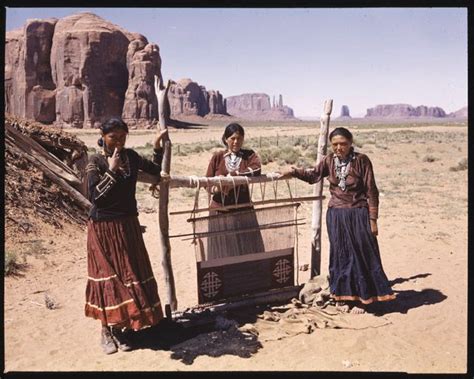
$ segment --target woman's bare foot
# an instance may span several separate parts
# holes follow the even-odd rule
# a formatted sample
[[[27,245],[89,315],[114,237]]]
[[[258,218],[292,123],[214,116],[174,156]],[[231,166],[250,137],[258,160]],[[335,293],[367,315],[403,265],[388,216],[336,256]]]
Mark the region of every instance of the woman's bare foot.
[[[365,307],[361,305],[356,306],[355,304],[350,311],[351,314],[362,314],[366,313]]]
[[[339,301],[337,302],[336,303],[336,309],[341,312],[344,313],[348,313],[350,308],[349,305],[344,302]]]

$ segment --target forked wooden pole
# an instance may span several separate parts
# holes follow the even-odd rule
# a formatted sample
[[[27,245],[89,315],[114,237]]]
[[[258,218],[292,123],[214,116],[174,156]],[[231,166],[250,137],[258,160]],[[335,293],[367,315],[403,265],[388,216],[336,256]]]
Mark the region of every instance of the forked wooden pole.
[[[159,230],[162,257],[161,255],[165,282],[167,287],[166,290],[167,296],[165,304],[165,313],[167,318],[171,319],[172,315],[172,311],[176,311],[178,306],[177,302],[175,286],[171,260],[171,248],[169,236],[169,217],[168,213],[169,193],[169,182],[162,180],[160,184],[159,211],[158,209],[159,223]],[[158,101],[159,113],[159,128],[163,130],[167,129],[167,113],[169,105],[167,94],[170,86],[170,80],[164,88],[162,78],[155,75],[155,89]],[[164,144],[164,152],[162,164],[162,176],[170,175],[171,155],[171,142],[167,133],[163,138]]]
[[[312,229],[311,252],[311,278],[320,274],[321,272],[321,235],[322,213],[322,199],[313,202]],[[318,143],[318,149],[316,165],[320,163],[322,159],[326,154],[327,150],[329,124],[331,111],[332,111],[333,99],[325,100],[324,107],[324,112],[320,120],[320,133]],[[323,179],[317,183],[314,184],[313,191],[313,196],[322,197],[323,185]]]

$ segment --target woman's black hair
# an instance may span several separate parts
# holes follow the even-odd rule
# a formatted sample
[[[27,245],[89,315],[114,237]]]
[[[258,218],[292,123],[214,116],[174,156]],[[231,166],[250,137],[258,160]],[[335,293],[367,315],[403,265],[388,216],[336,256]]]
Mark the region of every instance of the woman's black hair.
[[[127,124],[121,119],[117,117],[114,117],[109,119],[100,126],[100,131],[101,129],[102,134],[107,134],[112,131],[115,130],[123,130],[127,133],[129,132]],[[97,142],[99,146],[103,147],[104,143],[102,136]]]
[[[240,124],[236,123],[232,123],[228,125],[227,125],[225,129],[224,133],[222,137],[222,141],[225,146],[227,146],[227,142],[226,141],[229,137],[235,133],[239,133],[243,138],[245,134],[243,127]]]
[[[353,140],[353,136],[351,132],[347,129],[343,127],[337,127],[339,128],[335,128],[329,135],[329,142],[335,136],[339,135],[344,137],[350,141],[352,142]]]

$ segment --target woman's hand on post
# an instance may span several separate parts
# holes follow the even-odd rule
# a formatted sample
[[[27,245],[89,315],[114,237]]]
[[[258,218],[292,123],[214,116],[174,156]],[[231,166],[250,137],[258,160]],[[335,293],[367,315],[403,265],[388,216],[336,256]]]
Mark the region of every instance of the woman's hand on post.
[[[116,147],[111,157],[108,157],[107,160],[109,168],[112,172],[116,172],[120,165],[120,156],[117,148]]]
[[[373,235],[376,236],[378,235],[378,229],[377,220],[375,219],[370,219],[370,223],[371,229]]]
[[[154,148],[157,149],[160,147],[160,142],[163,141],[163,137],[168,134],[168,130],[167,128],[162,130],[158,129],[156,134],[154,144]]]

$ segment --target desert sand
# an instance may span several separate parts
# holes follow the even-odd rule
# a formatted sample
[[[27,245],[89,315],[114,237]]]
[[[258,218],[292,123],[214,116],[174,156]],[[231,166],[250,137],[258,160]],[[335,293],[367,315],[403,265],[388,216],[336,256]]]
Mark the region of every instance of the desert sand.
[[[170,349],[156,347],[138,349],[106,356],[100,349],[100,322],[84,317],[84,304],[87,273],[85,229],[65,224],[61,231],[45,224],[41,235],[7,235],[7,247],[28,250],[27,269],[17,276],[8,276],[5,280],[5,371],[12,371],[254,371],[397,371],[413,373],[461,373],[467,370],[467,170],[451,171],[460,159],[467,157],[467,126],[429,126],[399,129],[381,128],[387,137],[374,143],[365,143],[358,150],[367,154],[372,160],[380,193],[379,243],[385,271],[398,298],[382,312],[389,325],[361,330],[341,329],[317,329],[313,333],[262,343],[262,347],[248,358],[227,354],[215,357],[200,354],[190,366],[173,357]],[[197,305],[196,268],[193,247],[188,242],[175,237],[172,241],[172,258],[179,309]],[[138,192],[140,223],[147,227],[144,236],[163,303],[165,295],[158,240],[157,201],[148,194],[145,186],[141,184]],[[172,172],[176,174],[204,174],[211,153],[203,152],[186,156],[173,157]],[[224,125],[191,130],[170,130],[170,138],[175,143],[194,143],[220,138]],[[278,128],[267,127],[247,129],[247,138],[275,135],[313,135],[318,133],[319,126],[316,122],[313,128],[294,125]],[[306,225],[299,227],[299,265],[310,263],[311,203],[304,203],[300,208],[300,216],[306,218]],[[172,189],[170,211],[191,209],[194,195],[192,190]],[[189,233],[192,227],[185,221],[188,215],[170,217],[170,234]],[[141,146],[152,140],[152,131],[131,132],[128,146]],[[322,273],[328,273],[328,240],[324,227],[327,198],[324,202]],[[79,137],[93,147],[98,137],[94,131],[79,131]],[[307,183],[291,181],[291,186],[298,194],[310,194],[311,188]],[[44,306],[45,292],[59,304],[58,309],[49,309]],[[299,283],[309,280],[309,271],[299,271]],[[264,172],[279,170],[278,163],[264,166]],[[373,133],[373,129],[354,130],[355,136]],[[429,155],[435,159],[423,159]]]

